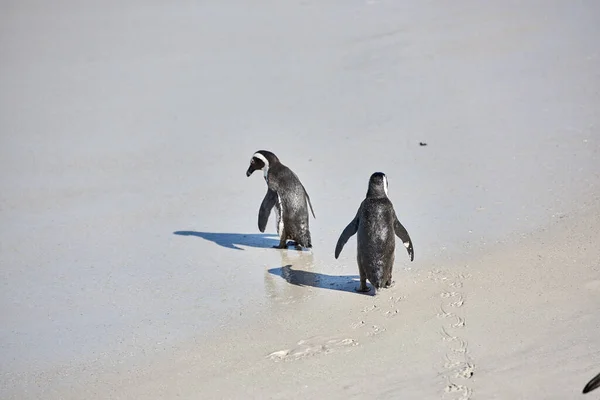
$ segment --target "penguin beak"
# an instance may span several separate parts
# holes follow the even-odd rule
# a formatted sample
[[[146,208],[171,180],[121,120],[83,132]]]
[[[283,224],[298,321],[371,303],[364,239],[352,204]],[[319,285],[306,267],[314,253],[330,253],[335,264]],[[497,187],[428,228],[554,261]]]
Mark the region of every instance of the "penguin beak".
[[[254,171],[254,169],[251,165],[246,172],[246,176],[249,177]]]

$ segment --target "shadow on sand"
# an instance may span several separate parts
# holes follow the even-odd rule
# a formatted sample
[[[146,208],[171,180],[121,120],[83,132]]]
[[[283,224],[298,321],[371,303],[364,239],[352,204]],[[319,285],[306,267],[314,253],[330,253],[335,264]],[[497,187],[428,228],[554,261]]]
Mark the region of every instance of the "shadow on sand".
[[[361,293],[354,291],[359,285],[359,277],[355,275],[338,276],[293,269],[291,265],[286,265],[282,267],[269,269],[269,273],[280,277],[284,279],[290,284],[298,286],[307,286],[326,289],[373,296],[374,294],[373,290],[367,293]]]
[[[191,236],[196,236],[215,243],[221,246],[232,249],[245,250],[237,246],[238,245],[259,248],[271,248],[271,247],[279,244],[278,236],[273,234],[250,234],[228,233],[201,232],[195,231],[175,231],[174,235]]]

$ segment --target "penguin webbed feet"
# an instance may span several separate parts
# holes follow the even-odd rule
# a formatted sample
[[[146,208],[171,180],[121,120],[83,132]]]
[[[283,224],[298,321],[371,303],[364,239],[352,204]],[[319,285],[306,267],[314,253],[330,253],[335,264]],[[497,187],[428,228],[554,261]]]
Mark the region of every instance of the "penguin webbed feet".
[[[286,242],[288,241],[281,243],[278,245],[272,246],[273,248],[278,249],[287,249],[290,247],[288,246],[293,246],[295,250],[299,251],[303,251],[305,247],[311,250],[312,246],[310,243],[308,246],[303,246],[299,243],[295,241]]]
[[[367,282],[361,282],[359,287],[355,288],[355,291],[358,293],[367,293],[371,291],[371,288],[365,283]]]
[[[312,244],[309,242],[308,244],[304,245],[296,241],[292,241],[290,244],[297,250],[299,251],[303,251],[303,249],[312,249]]]

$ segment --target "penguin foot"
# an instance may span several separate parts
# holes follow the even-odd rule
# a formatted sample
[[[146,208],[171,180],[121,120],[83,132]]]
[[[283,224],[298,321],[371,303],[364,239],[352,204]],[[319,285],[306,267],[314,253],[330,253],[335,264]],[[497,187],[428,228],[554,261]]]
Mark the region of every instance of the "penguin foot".
[[[294,246],[295,250],[301,251],[305,248],[310,249],[312,248],[312,246],[309,242],[309,244],[304,246],[300,243],[296,241],[292,241],[288,243],[289,245]]]
[[[287,244],[283,244],[285,245],[278,245],[272,246],[272,248],[277,249],[287,249]]]
[[[370,292],[371,289],[367,286],[366,285],[362,285],[356,288],[355,287],[355,291],[359,293],[366,293]]]

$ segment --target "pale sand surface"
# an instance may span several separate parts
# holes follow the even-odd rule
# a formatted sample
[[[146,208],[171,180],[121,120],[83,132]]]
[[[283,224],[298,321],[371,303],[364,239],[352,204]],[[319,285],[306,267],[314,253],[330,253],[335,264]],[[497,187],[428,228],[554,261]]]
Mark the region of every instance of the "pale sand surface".
[[[389,398],[576,399],[586,382],[600,370],[599,162],[600,134],[600,3],[589,1],[420,2],[410,6],[391,1],[203,2],[114,1],[102,3],[23,1],[0,4],[0,399],[209,398]],[[388,174],[391,198],[416,247],[413,264],[399,245],[393,287],[373,297],[356,294],[355,238],[350,241],[338,261],[333,258],[334,243],[364,197],[369,174],[379,170]],[[269,222],[269,235],[258,235],[255,219],[266,187],[260,174],[244,177],[251,154],[262,147],[273,151],[300,176],[312,199],[317,219],[312,221],[313,253],[273,250],[275,223]]]
[[[600,298],[600,251],[596,245],[600,239],[600,205],[594,204],[536,231],[496,245],[493,250],[455,261],[443,257],[420,271],[396,270],[396,286],[375,296],[356,295],[348,291],[357,284],[335,283],[332,290],[293,285],[265,273],[265,283],[272,298],[269,308],[252,315],[252,324],[219,326],[212,334],[181,342],[170,351],[147,354],[134,360],[108,360],[64,366],[10,378],[8,398],[121,399],[194,398],[343,398],[558,399],[575,398],[597,369],[600,352],[598,302]],[[283,251],[281,264],[293,264],[295,270],[312,272],[318,269],[309,256],[296,257]],[[291,275],[290,282],[311,285],[310,280]]]

